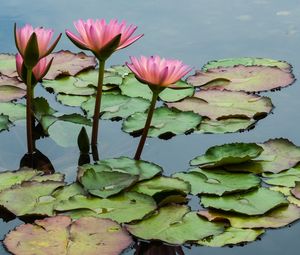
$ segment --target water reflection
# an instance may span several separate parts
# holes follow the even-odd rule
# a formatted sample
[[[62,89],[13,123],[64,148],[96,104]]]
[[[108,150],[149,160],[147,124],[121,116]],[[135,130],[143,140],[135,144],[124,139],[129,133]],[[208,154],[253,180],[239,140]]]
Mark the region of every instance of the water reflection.
[[[158,242],[149,242],[151,243],[143,242],[138,242],[136,245],[136,250],[134,254],[135,255],[185,255],[183,251],[181,246],[172,246]]]

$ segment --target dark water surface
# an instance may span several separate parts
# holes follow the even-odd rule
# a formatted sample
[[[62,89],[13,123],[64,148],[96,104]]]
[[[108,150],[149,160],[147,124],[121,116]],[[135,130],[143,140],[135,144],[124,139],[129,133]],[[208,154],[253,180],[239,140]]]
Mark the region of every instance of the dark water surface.
[[[285,60],[293,65],[295,77],[300,77],[300,0],[278,0],[194,0],[184,1],[174,0],[132,1],[116,0],[105,1],[101,0],[70,1],[62,0],[43,1],[37,0],[11,0],[1,2],[0,15],[0,52],[16,53],[12,31],[14,21],[20,26],[28,22],[35,26],[53,27],[57,33],[73,27],[72,22],[80,18],[113,18],[124,19],[139,26],[138,32],[146,34],[143,38],[128,48],[114,54],[109,64],[123,64],[130,55],[149,55],[158,54],[165,57],[177,58],[198,69],[209,60],[231,57],[251,56],[256,57],[264,57]],[[238,141],[245,142],[262,142],[270,138],[285,137],[300,146],[300,88],[297,81],[294,85],[275,93],[264,93],[272,98],[275,112],[260,122],[254,130],[242,133],[221,135],[203,135],[197,134],[177,136],[170,140],[149,139],[143,154],[143,159],[155,162],[163,167],[166,174],[187,169],[189,160],[205,151],[208,147],[218,144]],[[295,254],[300,247],[300,222],[278,230],[267,231],[262,240],[251,243],[243,247],[210,248],[204,247],[184,249],[185,255],[224,255]],[[139,140],[119,131],[121,123],[101,121],[100,152],[102,158],[118,157],[123,155],[132,157]],[[26,151],[25,122],[20,122],[9,131],[0,133],[0,170],[17,169],[21,158]],[[51,161],[57,171],[65,173],[68,181],[74,180],[79,156],[78,148],[61,148],[49,138],[38,140],[37,146]],[[18,219],[3,225],[0,219],[0,240],[13,227],[21,223]],[[52,106],[57,109],[63,108],[55,102],[54,97],[46,92],[40,86],[35,94],[47,96]],[[78,51],[64,35],[57,48]],[[8,254],[0,246],[0,254]],[[126,254],[134,254],[132,249]]]

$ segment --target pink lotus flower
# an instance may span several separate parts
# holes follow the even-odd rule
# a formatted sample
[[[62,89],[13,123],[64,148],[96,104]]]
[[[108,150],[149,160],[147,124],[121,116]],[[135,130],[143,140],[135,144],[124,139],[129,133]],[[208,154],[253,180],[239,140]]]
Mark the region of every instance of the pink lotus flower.
[[[32,80],[33,83],[37,83],[37,82],[42,80],[42,79],[47,73],[48,72],[53,60],[53,58],[49,61],[48,62],[47,57],[45,57],[39,60],[39,61],[33,69],[32,72],[33,76],[34,76]],[[19,77],[26,83],[27,80],[26,79],[27,71],[23,69],[25,68],[23,59],[21,55],[22,54],[17,54],[16,57],[16,66]]]
[[[107,23],[104,19],[98,20],[88,19],[87,21],[79,20],[73,23],[74,25],[79,34],[80,35],[76,35],[68,30],[65,31],[70,40],[81,49],[93,51],[96,56],[102,57],[101,55],[105,50],[104,58],[108,57],[115,51],[126,47],[130,45],[143,36],[144,35],[132,36],[137,28],[136,26],[132,25],[127,26],[125,21],[118,23],[118,19],[114,19]],[[111,47],[110,43],[116,39],[119,35],[120,37],[116,44]]]
[[[37,40],[38,51],[38,55],[39,59],[40,59],[46,56],[51,53],[57,44],[61,36],[61,34],[59,35],[52,45],[50,45],[50,42],[52,38],[53,34],[53,30],[49,29],[45,29],[41,27],[39,28],[33,28],[30,24],[29,26],[28,24],[21,28],[16,28],[16,25],[15,28],[15,35],[16,45],[18,50],[22,56],[24,58],[28,44],[34,33],[35,33]]]
[[[127,63],[126,64],[135,75],[137,79],[146,84],[166,87],[175,83],[188,73],[193,69],[186,65],[181,61],[177,60],[173,60],[162,58],[158,56],[152,56],[148,58],[144,56],[141,56],[140,59],[133,57],[130,58],[132,62],[131,64]]]

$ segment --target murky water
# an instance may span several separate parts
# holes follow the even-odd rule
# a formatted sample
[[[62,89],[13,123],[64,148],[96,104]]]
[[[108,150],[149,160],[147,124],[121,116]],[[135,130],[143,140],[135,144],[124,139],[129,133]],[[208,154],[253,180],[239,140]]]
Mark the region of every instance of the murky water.
[[[113,18],[124,19],[139,26],[138,32],[145,33],[144,37],[132,46],[113,55],[109,64],[121,64],[128,60],[128,55],[149,55],[158,54],[165,57],[178,58],[198,69],[209,60],[229,57],[252,56],[286,60],[293,65],[295,77],[300,77],[300,0],[229,0],[194,0],[186,1],[172,0],[132,1],[112,0],[108,1],[98,0],[75,1],[59,0],[46,1],[32,0],[12,0],[1,2],[0,15],[0,51],[16,53],[12,31],[14,21],[21,25],[28,23],[38,26],[53,27],[57,33],[73,27],[72,22],[80,18]],[[208,147],[218,144],[237,141],[248,142],[262,142],[270,138],[285,137],[300,146],[300,90],[299,85],[297,81],[294,85],[279,92],[265,94],[271,97],[275,108],[274,113],[261,121],[255,129],[244,133],[221,135],[199,135],[179,136],[167,141],[149,138],[143,154],[143,159],[152,161],[162,166],[167,174],[180,170],[186,170],[190,159],[204,152]],[[299,248],[300,223],[282,229],[269,231],[260,240],[242,247],[224,248],[210,248],[202,247],[189,249],[184,248],[185,254],[197,255],[274,254],[294,254]],[[122,155],[133,156],[138,140],[120,131],[121,123],[101,121],[100,150],[101,158],[117,157]],[[19,122],[17,126],[6,132],[0,133],[0,170],[17,169],[21,158],[26,151],[24,123]],[[65,172],[68,181],[74,180],[79,155],[78,148],[61,148],[49,138],[37,141],[37,146],[51,161],[57,171]],[[21,223],[18,219],[6,224],[0,222],[0,239],[13,227]],[[57,48],[78,51],[64,35]],[[62,109],[60,105],[55,102],[54,97],[39,87],[36,94],[47,96],[55,109]],[[0,246],[0,254],[7,254]],[[127,253],[133,254],[133,249]]]

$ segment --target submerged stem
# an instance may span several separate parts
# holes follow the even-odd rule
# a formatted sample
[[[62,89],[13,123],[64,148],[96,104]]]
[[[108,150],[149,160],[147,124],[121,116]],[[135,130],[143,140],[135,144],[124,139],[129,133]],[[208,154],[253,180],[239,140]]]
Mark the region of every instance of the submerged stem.
[[[102,95],[102,91],[104,75],[105,61],[101,60],[99,62],[98,85],[97,86],[97,92],[95,106],[94,111],[93,122],[92,133],[92,137],[91,142],[92,150],[97,146],[98,134],[99,123],[100,113],[101,101]]]
[[[147,117],[143,131],[139,144],[134,157],[135,160],[139,160],[145,143],[150,126],[156,103],[160,91],[157,91],[153,90],[152,100],[149,108]]]
[[[27,88],[26,107],[26,118],[27,136],[27,140],[28,154],[33,154],[34,150],[33,141],[33,134],[32,132],[33,128],[32,107],[33,93],[32,80],[31,82],[32,74],[32,69],[28,68],[27,73]]]

